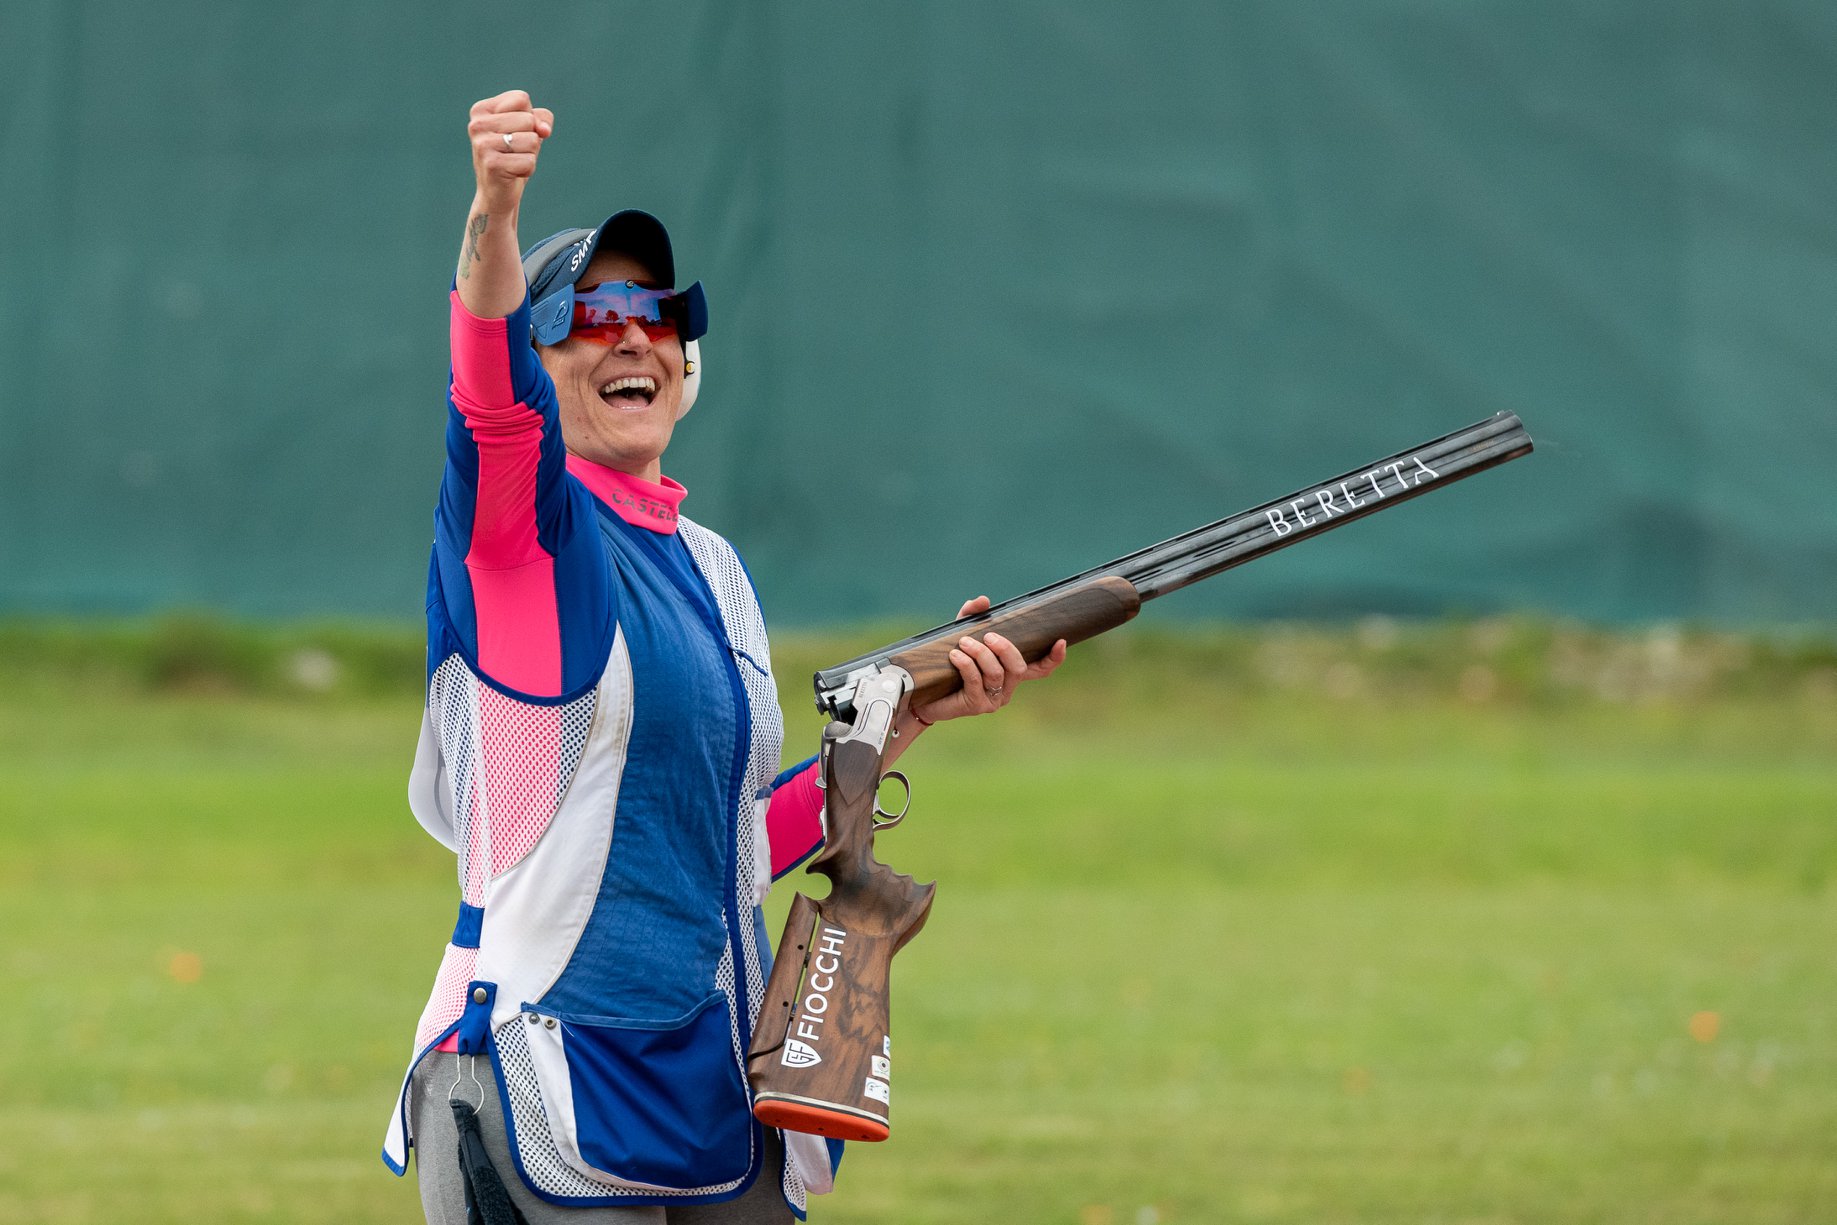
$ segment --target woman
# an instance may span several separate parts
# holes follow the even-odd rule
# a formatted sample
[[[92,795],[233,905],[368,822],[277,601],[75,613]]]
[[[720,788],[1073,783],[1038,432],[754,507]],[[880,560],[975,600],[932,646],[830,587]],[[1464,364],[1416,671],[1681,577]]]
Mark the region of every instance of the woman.
[[[410,791],[417,818],[458,855],[462,899],[383,1152],[399,1174],[413,1145],[425,1211],[433,1225],[464,1223],[469,1192],[487,1196],[496,1171],[523,1220],[595,1223],[769,1222],[802,1215],[806,1193],[830,1189],[834,1155],[817,1137],[760,1128],[751,1117],[742,1063],[771,957],[758,906],[771,881],[816,850],[822,837],[812,763],[777,774],[782,732],[762,620],[749,578],[728,542],[677,513],[686,491],[661,473],[662,454],[699,388],[699,340],[707,320],[698,285],[678,293],[669,236],[654,218],[628,210],[592,230],[563,231],[519,257],[516,211],[554,117],[517,90],[474,105],[469,122],[476,186],[453,289],[447,453],[429,581],[429,701]],[[1052,672],[1065,645],[1030,666],[1010,642],[990,633],[953,653],[965,689],[897,717],[889,759],[935,722],[999,709],[1020,683]]]

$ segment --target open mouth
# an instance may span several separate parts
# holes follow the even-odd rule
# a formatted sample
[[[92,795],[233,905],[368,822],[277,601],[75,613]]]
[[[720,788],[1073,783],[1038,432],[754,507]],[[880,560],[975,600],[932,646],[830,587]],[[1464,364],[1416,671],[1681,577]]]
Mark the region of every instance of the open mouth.
[[[626,376],[608,382],[599,389],[600,398],[607,404],[622,408],[641,408],[651,404],[657,393],[657,381],[649,376]]]

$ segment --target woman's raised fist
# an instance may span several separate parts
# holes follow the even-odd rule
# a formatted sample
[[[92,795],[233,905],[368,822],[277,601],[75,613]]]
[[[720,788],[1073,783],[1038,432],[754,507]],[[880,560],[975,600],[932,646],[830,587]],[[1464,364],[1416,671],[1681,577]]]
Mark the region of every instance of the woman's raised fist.
[[[472,104],[468,126],[477,188],[487,210],[496,215],[516,208],[528,178],[533,174],[543,141],[553,132],[554,116],[548,109],[533,106],[527,91],[511,90]]]

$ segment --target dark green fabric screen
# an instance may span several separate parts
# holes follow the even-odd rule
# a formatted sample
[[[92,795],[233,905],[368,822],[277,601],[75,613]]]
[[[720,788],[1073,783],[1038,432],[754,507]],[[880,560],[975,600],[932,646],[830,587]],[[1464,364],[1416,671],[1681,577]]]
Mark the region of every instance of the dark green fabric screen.
[[[472,99],[520,84],[559,117],[523,216],[524,240],[639,205],[672,224],[682,270],[708,284],[713,317],[703,394],[666,464],[692,490],[684,511],[736,540],[777,623],[943,615],[970,593],[1009,594],[1505,408],[1519,412],[1541,442],[1536,457],[1169,599],[1185,615],[1327,616],[1537,608],[1601,619],[1827,620],[1837,609],[1837,209],[1837,7],[1811,0],[1551,0],[1535,5],[1408,0],[1191,4],[645,5],[58,3],[11,0],[0,17],[5,103],[0,241],[0,610],[90,612],[210,605],[245,615],[417,614],[441,447],[445,293],[471,186],[462,124]]]

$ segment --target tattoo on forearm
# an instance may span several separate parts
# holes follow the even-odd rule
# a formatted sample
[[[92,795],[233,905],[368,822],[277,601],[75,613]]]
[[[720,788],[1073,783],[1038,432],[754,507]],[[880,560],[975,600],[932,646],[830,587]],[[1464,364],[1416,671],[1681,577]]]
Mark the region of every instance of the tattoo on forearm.
[[[488,227],[489,215],[481,213],[474,217],[468,222],[466,235],[458,270],[458,276],[463,279],[469,278],[469,273],[472,263],[480,258],[479,241]]]

